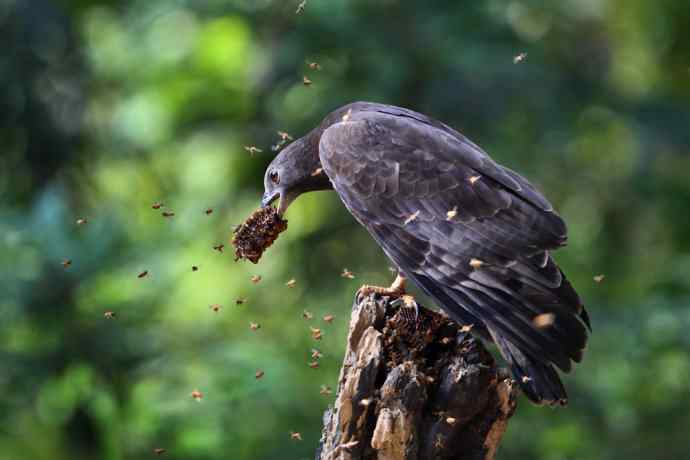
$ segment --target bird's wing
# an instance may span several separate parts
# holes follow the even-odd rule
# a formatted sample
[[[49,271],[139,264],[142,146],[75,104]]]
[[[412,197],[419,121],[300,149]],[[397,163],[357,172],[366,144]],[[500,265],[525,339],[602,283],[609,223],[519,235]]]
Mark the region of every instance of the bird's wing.
[[[400,114],[373,110],[355,113],[329,127],[321,137],[319,155],[324,169],[347,208],[370,233],[394,262],[453,317],[460,321],[472,320],[477,327],[486,327],[505,355],[510,354],[509,345],[549,368],[543,372],[553,372],[550,362],[567,372],[571,367],[571,360],[579,362],[586,343],[588,319],[578,296],[550,256],[549,251],[564,245],[567,237],[565,224],[545,198],[524,178],[492,161],[481,149],[459,134],[440,124],[433,125],[406,113]]]

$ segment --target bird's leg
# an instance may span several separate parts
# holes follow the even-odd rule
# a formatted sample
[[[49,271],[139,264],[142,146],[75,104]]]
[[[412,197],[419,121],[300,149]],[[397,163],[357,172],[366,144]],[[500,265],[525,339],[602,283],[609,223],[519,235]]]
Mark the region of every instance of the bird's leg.
[[[418,306],[413,296],[406,294],[406,285],[407,279],[404,274],[398,271],[396,278],[389,287],[384,287],[368,285],[363,285],[358,292],[358,296],[367,296],[373,293],[389,297],[396,300],[391,304],[400,304],[406,308],[414,309],[414,320],[418,319]]]
[[[385,287],[370,285],[362,285],[359,290],[359,294],[363,296],[367,296],[371,294],[377,294],[394,298],[400,298],[405,295],[405,287],[407,279],[402,273],[398,272],[396,278],[389,287]]]

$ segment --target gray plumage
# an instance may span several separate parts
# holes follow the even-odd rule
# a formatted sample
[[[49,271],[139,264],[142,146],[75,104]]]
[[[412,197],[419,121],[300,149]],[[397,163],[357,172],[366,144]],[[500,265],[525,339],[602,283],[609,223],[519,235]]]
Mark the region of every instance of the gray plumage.
[[[267,169],[265,203],[271,202],[279,194],[285,201],[282,208],[304,191],[333,188],[351,213],[370,233],[391,260],[457,322],[474,325],[474,330],[495,342],[526,395],[536,403],[565,404],[568,398],[553,365],[566,372],[571,371],[571,362],[581,361],[588,335],[589,320],[579,297],[552,258],[550,252],[564,245],[567,239],[566,225],[542,194],[520,175],[496,163],[476,145],[456,131],[442,123],[410,110],[379,104],[358,102],[341,108],[327,116],[320,126],[282,152]]]

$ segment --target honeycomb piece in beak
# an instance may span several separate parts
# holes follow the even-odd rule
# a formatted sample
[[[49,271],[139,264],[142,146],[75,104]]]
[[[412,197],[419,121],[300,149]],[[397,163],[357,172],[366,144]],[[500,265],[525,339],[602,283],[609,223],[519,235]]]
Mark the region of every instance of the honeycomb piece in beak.
[[[277,210],[271,206],[267,206],[258,209],[251,214],[244,223],[235,230],[232,240],[232,244],[235,249],[235,260],[247,259],[256,265],[266,249],[271,246],[281,233],[287,229],[287,220],[282,219]]]

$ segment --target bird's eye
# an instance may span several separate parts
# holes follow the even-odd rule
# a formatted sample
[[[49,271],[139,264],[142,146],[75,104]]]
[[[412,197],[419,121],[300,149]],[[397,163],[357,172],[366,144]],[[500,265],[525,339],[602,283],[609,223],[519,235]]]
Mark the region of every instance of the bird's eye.
[[[272,182],[277,185],[278,184],[280,183],[280,178],[278,173],[274,171],[270,173],[269,177],[271,181]]]

